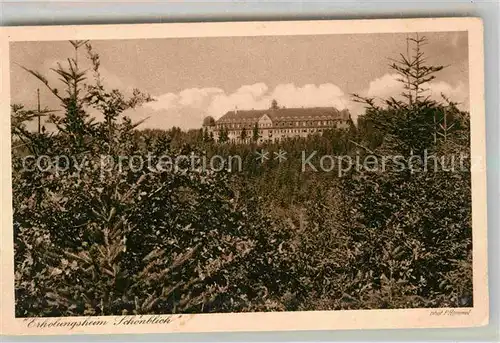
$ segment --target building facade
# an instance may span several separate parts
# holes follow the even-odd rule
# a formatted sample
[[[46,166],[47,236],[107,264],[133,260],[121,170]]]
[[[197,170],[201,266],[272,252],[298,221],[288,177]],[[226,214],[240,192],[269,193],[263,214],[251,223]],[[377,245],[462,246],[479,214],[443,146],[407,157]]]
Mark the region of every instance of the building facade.
[[[330,129],[348,129],[352,122],[349,111],[346,109],[340,111],[332,107],[314,107],[310,108],[272,108],[264,110],[239,110],[229,111],[216,121],[211,117],[205,118],[203,125],[205,130],[207,130],[216,141],[240,142],[241,143],[255,141],[259,143],[277,141],[288,138],[299,137],[306,137],[312,134],[320,134],[324,131]],[[220,138],[224,135],[224,139]]]

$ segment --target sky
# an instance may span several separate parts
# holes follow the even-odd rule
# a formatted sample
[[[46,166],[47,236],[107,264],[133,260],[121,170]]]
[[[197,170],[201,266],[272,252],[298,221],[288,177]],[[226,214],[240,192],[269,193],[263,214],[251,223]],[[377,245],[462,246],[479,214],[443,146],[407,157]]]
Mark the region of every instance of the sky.
[[[352,101],[352,94],[381,98],[398,95],[402,90],[396,74],[389,66],[392,60],[407,52],[406,38],[412,34],[382,33],[378,34],[353,34],[298,36],[223,37],[123,40],[95,40],[90,42],[101,59],[101,70],[105,86],[121,90],[129,95],[135,87],[150,94],[157,100],[124,113],[134,121],[148,118],[141,127],[166,129],[176,125],[184,129],[199,128],[205,116],[210,115],[217,119],[229,110],[240,109],[263,109],[269,107],[273,98],[282,107],[330,106],[349,109],[354,119],[363,112],[363,106]],[[11,42],[11,102],[33,109],[36,105],[36,89],[40,88],[41,107],[60,108],[56,98],[35,78],[19,66],[23,66],[43,73],[53,87],[62,89],[58,76],[50,69],[74,55],[73,47],[68,41]],[[437,98],[443,93],[467,111],[469,106],[468,45],[466,32],[423,33],[428,41],[423,48],[428,64],[446,66],[427,87],[430,97]],[[81,68],[88,68],[90,64],[83,48],[78,57]]]

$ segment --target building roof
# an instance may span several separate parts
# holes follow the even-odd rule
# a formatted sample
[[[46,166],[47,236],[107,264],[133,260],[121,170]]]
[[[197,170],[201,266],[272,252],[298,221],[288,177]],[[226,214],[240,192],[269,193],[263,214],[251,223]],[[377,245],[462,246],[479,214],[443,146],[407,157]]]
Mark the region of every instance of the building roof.
[[[247,121],[257,122],[265,113],[270,117],[272,121],[278,121],[299,119],[302,120],[318,118],[329,119],[342,119],[347,120],[350,116],[349,111],[345,109],[341,111],[333,107],[311,107],[307,108],[286,108],[257,110],[239,110],[229,111],[216,121],[218,123],[223,123]]]

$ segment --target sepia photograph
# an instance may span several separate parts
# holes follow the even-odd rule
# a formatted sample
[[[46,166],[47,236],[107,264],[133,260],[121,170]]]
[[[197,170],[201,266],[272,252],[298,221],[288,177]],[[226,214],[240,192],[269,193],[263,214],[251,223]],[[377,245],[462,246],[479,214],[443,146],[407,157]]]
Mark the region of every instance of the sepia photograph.
[[[316,35],[309,25],[296,26],[296,32],[278,27],[241,23],[242,34],[229,35],[231,23],[212,24],[221,30],[204,36],[203,24],[192,24],[195,34],[162,36],[163,24],[145,36],[99,37],[99,26],[87,27],[91,35],[67,33],[33,40],[29,27],[8,45],[8,65],[3,65],[2,81],[9,93],[2,95],[10,107],[10,137],[1,138],[11,165],[1,173],[11,190],[9,216],[1,225],[12,253],[12,316],[23,328],[69,332],[104,326],[165,325],[184,315],[246,314],[287,313],[323,315],[383,311],[422,309],[425,320],[446,318],[448,324],[484,323],[484,308],[487,304],[486,273],[486,224],[485,197],[484,172],[484,121],[481,66],[472,67],[471,58],[481,57],[482,39],[471,51],[471,29],[480,36],[480,21],[465,17],[433,26],[420,20],[394,21],[394,30],[338,31],[338,21]],[[134,25],[123,25],[124,31],[134,31]],[[384,327],[382,314],[374,321]],[[477,307],[479,320],[471,320]],[[479,246],[485,255],[475,255]]]

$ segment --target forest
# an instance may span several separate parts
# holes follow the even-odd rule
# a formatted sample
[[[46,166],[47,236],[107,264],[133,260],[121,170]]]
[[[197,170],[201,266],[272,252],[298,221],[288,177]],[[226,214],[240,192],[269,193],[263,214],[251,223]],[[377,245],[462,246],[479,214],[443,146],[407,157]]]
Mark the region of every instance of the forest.
[[[469,113],[443,94],[441,101],[427,97],[425,88],[444,67],[427,65],[422,50],[426,37],[409,38],[410,53],[392,61],[388,68],[401,76],[404,92],[381,100],[353,94],[353,99],[365,105],[365,113],[347,129],[332,129],[316,135],[260,145],[255,143],[241,144],[215,141],[201,129],[185,131],[178,128],[146,130],[122,113],[155,99],[137,88],[129,97],[117,89],[107,89],[100,72],[100,57],[89,41],[70,41],[76,55],[63,60],[54,70],[65,85],[63,90],[54,88],[40,71],[24,68],[60,102],[61,112],[27,110],[22,104],[11,104],[13,221],[14,225],[16,317],[94,316],[103,315],[413,308],[472,306],[472,240],[470,159],[460,171],[442,168],[371,171],[352,167],[342,174],[301,169],[301,152],[316,151],[318,155],[353,156],[401,156],[406,164],[417,163],[426,155],[444,156],[448,162],[470,153]],[[243,167],[237,171],[186,168],[160,173],[126,167],[101,176],[101,156],[141,156],[160,155],[241,156]],[[37,169],[33,162],[40,156],[72,156],[56,175],[52,169]],[[264,163],[255,159],[255,151],[287,151],[287,161],[268,160]],[[56,129],[50,131],[41,126],[35,133],[26,126],[43,114]],[[83,71],[76,56],[88,59],[94,68]],[[85,156],[85,168],[78,168],[73,162]],[[99,112],[104,120],[95,120],[94,112]]]

